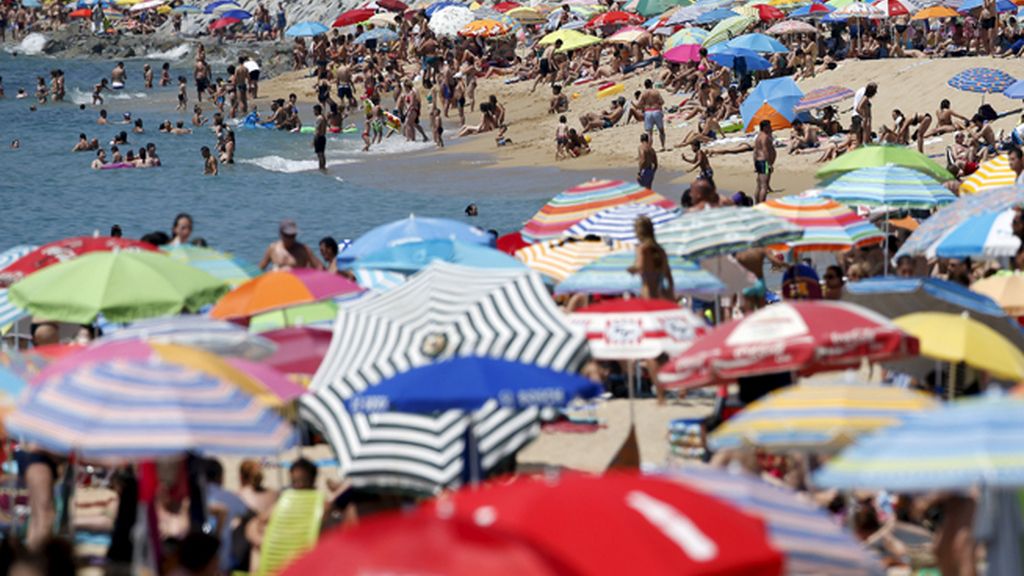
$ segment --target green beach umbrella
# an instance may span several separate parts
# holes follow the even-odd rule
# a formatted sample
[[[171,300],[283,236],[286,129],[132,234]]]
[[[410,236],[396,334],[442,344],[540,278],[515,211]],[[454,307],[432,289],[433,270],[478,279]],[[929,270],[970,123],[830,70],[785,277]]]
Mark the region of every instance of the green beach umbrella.
[[[260,274],[260,270],[250,263],[236,258],[229,254],[206,248],[184,245],[164,247],[164,249],[170,258],[201,270],[226,283],[233,288]]]
[[[755,18],[744,15],[737,15],[718,22],[710,32],[704,42],[702,46],[709,47],[719,43],[727,41],[739,35],[755,22]]]
[[[816,177],[821,180],[831,180],[845,173],[867,167],[894,166],[900,166],[913,169],[928,174],[940,182],[944,182],[955,178],[945,168],[928,157],[911,148],[891,145],[868,145],[844,154],[823,167],[816,173]]]
[[[249,324],[250,332],[259,333],[282,328],[298,326],[316,326],[321,325],[328,328],[332,326],[338,314],[338,304],[333,300],[324,300],[307,304],[276,310],[251,317]]]
[[[101,312],[110,322],[125,323],[145,318],[177,314],[183,311],[195,312],[205,305],[213,303],[229,289],[225,283],[204,272],[170,258],[163,254],[150,252],[95,252],[41,270],[14,284],[8,293],[11,302],[37,316],[56,321],[89,325]]]
[[[640,0],[637,4],[637,12],[642,15],[648,18],[661,14],[676,6],[687,6],[693,4],[692,0]]]

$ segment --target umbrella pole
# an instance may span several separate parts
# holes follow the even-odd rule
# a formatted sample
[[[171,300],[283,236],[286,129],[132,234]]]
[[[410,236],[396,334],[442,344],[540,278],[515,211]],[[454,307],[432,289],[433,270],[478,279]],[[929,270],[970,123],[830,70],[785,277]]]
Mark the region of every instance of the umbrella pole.
[[[636,375],[636,370],[637,366],[635,361],[629,360],[627,363],[627,390],[629,407],[630,425],[631,427],[634,423],[635,418],[633,401],[634,397],[634,387],[637,380]]]
[[[951,402],[955,397],[956,379],[957,381],[956,374],[958,363],[954,362],[950,362],[950,370],[948,382],[949,389],[948,392],[948,398]]]
[[[886,205],[885,220],[885,225],[883,231],[884,235],[883,258],[883,276],[888,276],[889,268],[889,233],[889,207]]]

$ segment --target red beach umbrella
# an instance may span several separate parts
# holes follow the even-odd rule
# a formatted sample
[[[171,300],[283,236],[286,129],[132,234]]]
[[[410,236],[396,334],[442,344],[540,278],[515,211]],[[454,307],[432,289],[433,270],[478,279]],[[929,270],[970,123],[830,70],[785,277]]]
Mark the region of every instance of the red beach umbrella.
[[[375,10],[371,9],[353,9],[343,13],[336,19],[332,25],[334,28],[358,24],[367,20],[375,14]]]
[[[78,18],[87,18],[91,17],[92,11],[88,8],[83,8],[72,11],[68,16],[73,19]]]
[[[209,30],[215,30],[227,27],[234,24],[241,22],[241,19],[230,17],[223,17],[212,22],[209,26]]]
[[[883,11],[890,17],[895,17],[909,15],[911,14],[910,10],[902,3],[898,0],[878,0],[873,3],[873,5]]]
[[[35,272],[55,264],[73,259],[88,253],[100,251],[133,250],[156,251],[156,247],[148,243],[129,239],[110,237],[73,237],[50,243],[42,246],[29,253],[0,271],[0,287],[6,287],[23,278]]]
[[[634,24],[641,24],[644,20],[638,15],[616,10],[607,12],[594,16],[586,25],[587,28],[599,28],[607,26]]]
[[[261,333],[261,336],[273,341],[277,347],[276,351],[261,362],[287,374],[314,375],[329,350],[333,334],[329,330],[307,327],[288,327]]]
[[[663,353],[676,354],[690,346],[692,341],[706,331],[706,324],[689,309],[683,308],[673,301],[639,298],[610,300],[578,309],[569,316],[570,323],[582,329],[587,337],[593,357],[599,359],[641,359],[654,358]]]
[[[785,13],[778,8],[774,6],[766,4],[758,4],[753,6],[758,12],[759,19],[762,21],[767,21],[783,19],[785,18]]]
[[[513,9],[517,8],[521,6],[519,3],[510,1],[503,1],[494,5],[493,9],[501,13],[505,13]]]
[[[500,237],[496,240],[496,249],[513,256],[516,251],[530,245],[523,238],[520,232],[513,232]]]
[[[393,12],[402,12],[408,9],[408,5],[400,0],[377,0],[376,4],[380,7]]]
[[[659,382],[670,388],[688,388],[733,382],[736,378],[792,371],[806,374],[859,366],[863,358],[874,361],[917,355],[918,340],[905,333],[888,319],[864,307],[846,302],[806,301],[792,301],[769,306],[743,318],[725,323],[707,333],[689,348],[669,361],[659,373]]]

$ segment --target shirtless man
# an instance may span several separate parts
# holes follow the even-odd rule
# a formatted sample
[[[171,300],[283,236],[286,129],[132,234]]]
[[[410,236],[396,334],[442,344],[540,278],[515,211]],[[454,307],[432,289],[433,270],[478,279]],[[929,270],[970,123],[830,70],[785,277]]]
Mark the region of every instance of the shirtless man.
[[[326,140],[327,122],[323,114],[323,108],[318,104],[313,107],[315,116],[313,145],[318,162],[319,170],[326,171],[326,158],[325,154],[326,146]]]
[[[216,157],[212,156],[211,150],[205,146],[201,148],[201,155],[204,160],[204,175],[209,175],[216,176],[218,173],[218,165]]]
[[[354,96],[351,68],[347,64],[343,63],[335,70],[335,76],[337,93],[340,103],[344,104],[348,109],[353,109],[357,106],[357,102]]]
[[[968,118],[952,110],[950,101],[947,99],[943,99],[936,113],[936,127],[925,136],[931,137],[961,130],[967,127]]]
[[[271,265],[273,270],[288,270],[298,268],[305,268],[322,269],[322,264],[314,255],[310,248],[297,240],[298,229],[296,224],[293,220],[287,219],[281,222],[279,228],[280,239],[269,245],[259,265],[261,270],[265,270]]]
[[[560,38],[552,45],[547,46],[541,55],[539,69],[535,82],[530,92],[534,93],[538,84],[542,81],[547,80],[553,80],[555,76],[556,72],[553,61],[555,53],[562,47],[563,42]]]
[[[241,113],[244,117],[248,112],[248,96],[249,74],[248,69],[244,66],[245,58],[240,56],[238,64],[234,71],[234,85],[236,92],[236,96],[241,109]]]
[[[106,163],[106,153],[104,149],[99,149],[96,154],[96,158],[92,161],[91,166],[92,169],[101,169]]]
[[[755,139],[753,155],[756,181],[755,201],[760,203],[765,201],[770,191],[770,182],[771,174],[776,158],[771,122],[767,120],[762,120],[759,125],[759,131]]]
[[[654,177],[658,167],[658,161],[656,152],[650,142],[650,135],[646,133],[640,135],[640,144],[638,150],[638,177],[637,181],[639,185],[649,189],[652,187]]]
[[[621,119],[624,114],[624,98],[620,97],[612,101],[610,109],[604,112],[598,113],[589,113],[582,115],[579,119],[582,129],[582,134],[592,131],[610,128],[616,124]]]
[[[792,132],[788,146],[788,154],[794,154],[811,153],[816,152],[820,145],[818,138],[818,127],[810,124],[805,124],[799,120],[794,120],[792,124]]]
[[[79,139],[76,145],[72,148],[72,152],[87,151],[91,149],[91,145],[85,133],[80,133]]]
[[[855,95],[855,115],[861,119],[861,125],[862,129],[861,142],[866,143],[871,143],[872,123],[871,100],[877,93],[877,84],[873,82],[867,84],[861,97],[858,101]]]
[[[644,117],[644,129],[650,140],[654,128],[657,127],[661,146],[660,150],[665,152],[664,110],[663,112],[664,100],[660,92],[653,87],[653,81],[648,78],[644,83],[645,90],[641,95],[638,103],[643,111]]]
[[[114,89],[123,89],[125,86],[126,74],[124,62],[118,62],[111,72],[111,87]]]

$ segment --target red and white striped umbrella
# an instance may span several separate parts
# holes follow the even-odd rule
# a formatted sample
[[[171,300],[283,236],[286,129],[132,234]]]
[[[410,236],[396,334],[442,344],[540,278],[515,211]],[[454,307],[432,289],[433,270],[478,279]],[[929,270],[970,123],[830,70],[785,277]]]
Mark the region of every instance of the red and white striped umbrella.
[[[569,316],[570,323],[582,329],[587,336],[592,356],[597,359],[634,360],[654,358],[663,353],[675,354],[684,350],[707,329],[706,324],[690,310],[681,308],[675,303],[667,300],[639,299],[619,300],[607,301],[577,310]]]
[[[803,374],[858,367],[863,359],[878,361],[916,355],[918,351],[918,340],[907,334],[888,319],[864,307],[845,302],[806,301],[775,304],[742,318],[720,325],[664,366],[659,374],[659,381],[670,388],[688,388],[732,382],[738,378],[793,371]]]

